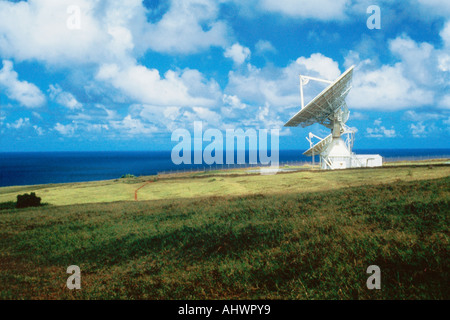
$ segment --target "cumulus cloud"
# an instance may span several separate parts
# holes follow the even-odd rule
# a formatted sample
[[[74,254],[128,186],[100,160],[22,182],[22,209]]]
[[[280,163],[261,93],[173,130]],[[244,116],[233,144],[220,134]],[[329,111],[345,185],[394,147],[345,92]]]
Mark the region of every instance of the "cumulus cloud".
[[[45,103],[45,97],[44,95],[37,86],[33,84],[26,81],[22,81],[18,80],[18,74],[13,69],[13,63],[8,60],[3,60],[3,67],[0,71],[0,87],[5,93],[9,98],[18,101],[22,105],[29,108],[40,107]]]
[[[287,119],[300,104],[298,75],[303,74],[333,80],[342,73],[337,62],[318,52],[284,64],[280,67],[270,63],[259,68],[249,62],[253,52],[236,41],[229,26],[222,18],[221,7],[233,2],[242,8],[247,7],[255,11],[298,19],[342,20],[354,11],[349,4],[358,4],[362,15],[369,0],[276,0],[221,1],[205,0],[169,1],[158,5],[158,14],[152,19],[142,0],[119,1],[57,0],[30,0],[21,2],[0,1],[0,56],[20,61],[37,61],[46,65],[69,68],[92,78],[85,87],[87,97],[102,97],[89,104],[85,99],[82,105],[74,95],[53,82],[48,89],[49,98],[73,111],[79,111],[91,106],[89,112],[65,116],[74,122],[65,125],[63,120],[52,126],[54,131],[70,136],[81,130],[96,132],[104,130],[117,130],[131,134],[150,134],[159,130],[172,129],[188,121],[201,120],[218,126],[238,120],[250,125],[279,125]],[[360,60],[358,56],[347,57],[347,63],[354,62],[357,66],[348,101],[351,109],[391,110],[403,109],[407,110],[432,105],[442,109],[450,109],[450,97],[445,95],[450,67],[450,22],[440,32],[443,49],[438,49],[437,45],[417,42],[403,35],[389,41],[389,53],[397,60],[383,66],[375,59]],[[152,66],[152,60],[145,53],[151,51],[172,55],[170,63],[178,63],[178,56],[208,51],[212,47],[220,47],[224,56],[232,60],[236,67],[230,72],[224,89],[214,80],[197,70],[171,68],[162,72]],[[29,108],[45,104],[45,97],[35,85],[20,80],[7,59],[0,73],[0,86],[8,97]],[[67,28],[68,6],[77,5],[81,11],[80,30]],[[368,136],[396,136],[395,130],[384,127],[380,121],[367,131]],[[268,40],[260,40],[252,48],[256,56],[277,51]],[[324,88],[324,84],[311,81],[305,91],[306,103]],[[110,104],[133,104],[128,115],[116,111]],[[415,0],[434,10],[439,0],[427,2]],[[355,113],[353,118],[366,119],[364,113]],[[99,119],[105,123],[85,123]],[[339,34],[335,33],[334,41],[339,40]],[[419,114],[408,114],[412,119]],[[211,50],[211,57],[218,53]],[[279,19],[282,23],[291,20]]]
[[[96,61],[106,58],[107,53],[108,33],[102,27],[102,21],[92,15],[96,10],[96,2],[84,0],[32,0],[18,3],[4,1],[0,1],[0,51],[3,56],[13,57],[18,60],[28,60],[35,59],[49,63],[83,62],[82,63]],[[82,24],[80,30],[72,30],[67,27],[67,21],[69,17],[67,10],[70,5],[78,6],[81,10]]]
[[[366,136],[370,138],[392,138],[397,136],[396,133],[395,129],[392,127],[391,129],[387,129],[383,126],[379,126],[381,127],[371,128],[366,128]]]
[[[422,8],[435,15],[440,16],[447,18],[450,16],[450,5],[449,1],[445,0],[415,0]]]
[[[436,105],[442,109],[446,109],[445,96],[443,92],[447,91],[449,81],[450,57],[447,49],[439,49],[426,42],[419,43],[404,35],[403,35],[389,41],[389,49],[391,54],[396,57],[398,62],[379,66],[371,59],[360,60],[359,55],[355,52],[349,52],[346,58],[346,65],[356,64],[353,82],[353,89],[349,92],[348,102],[353,108],[379,110],[397,110],[427,106]],[[445,42],[446,31],[448,26],[446,25],[442,31],[441,36]]]
[[[36,126],[38,125],[33,125],[33,127],[38,135],[40,136],[44,135],[45,131],[40,127]]]
[[[249,48],[241,46],[239,43],[235,43],[230,47],[225,50],[224,55],[224,56],[233,60],[236,65],[240,65],[250,58],[251,52]]]
[[[228,95],[224,94],[223,97],[223,102],[225,106],[230,107],[233,109],[243,109],[248,108],[248,105],[242,102],[237,96],[233,95]]]
[[[340,20],[346,17],[345,10],[346,12],[346,6],[350,4],[350,0],[318,0],[314,1],[304,0],[260,0],[260,10],[261,10],[273,13],[278,13],[287,16],[297,18],[311,18],[321,20]]]
[[[412,135],[417,138],[425,136],[427,132],[427,127],[422,123],[424,122],[419,122],[416,124],[410,124],[409,127]]]
[[[446,47],[450,47],[450,21],[447,21],[443,29],[441,30],[440,35],[442,39],[444,44]]]
[[[53,100],[69,109],[73,110],[78,109],[82,109],[83,105],[77,101],[77,100],[71,93],[63,91],[61,87],[60,86],[56,84],[57,85],[51,85],[49,86],[49,90],[50,98]]]
[[[352,108],[363,109],[370,109],[391,111],[425,105],[433,103],[433,92],[419,87],[409,79],[404,76],[403,71],[403,67],[400,63],[393,66],[384,65],[379,69],[372,70],[356,69],[354,74],[353,83],[353,87],[348,96],[348,103]]]
[[[154,132],[157,132],[157,129],[154,127],[144,123],[139,119],[134,118],[133,119],[131,115],[127,115],[125,118],[120,121],[110,121],[110,126],[115,129],[117,129],[129,135],[148,135]]]
[[[113,87],[122,91],[135,102],[160,106],[213,106],[220,96],[220,89],[217,83],[213,80],[208,80],[197,70],[186,69],[181,71],[176,71],[168,70],[162,78],[158,70],[139,65],[134,65],[126,68],[122,68],[115,64],[101,65],[96,77],[97,80],[109,82]]]
[[[442,120],[442,122],[445,126],[448,114],[439,113],[435,112],[427,112],[425,111],[417,112],[413,110],[410,110],[404,113],[403,119],[409,121],[415,122],[408,125],[408,127],[413,137],[418,138],[425,137],[434,132],[438,130],[435,124],[437,121]]]
[[[417,121],[417,122],[421,121],[438,120],[444,117],[446,117],[442,114],[429,112],[417,112],[413,110],[409,110],[404,113],[404,119],[406,120],[413,121]]]
[[[125,65],[134,63],[136,59],[149,49],[154,51],[186,54],[203,51],[213,46],[226,47],[229,42],[229,30],[225,22],[218,19],[219,5],[215,0],[205,0],[171,1],[170,7],[160,20],[154,23],[149,22],[146,15],[148,11],[144,6],[142,0],[117,1],[61,0],[31,0],[18,2],[0,1],[0,52],[3,56],[13,58],[19,61],[34,59],[48,64],[69,67],[79,64],[120,63]],[[79,28],[71,28],[69,23],[77,13],[68,10],[71,6],[79,9]]]
[[[54,131],[55,130],[62,135],[66,136],[70,136],[74,135],[75,131],[77,128],[77,124],[75,123],[64,125],[58,122],[54,127]]]
[[[439,70],[436,70],[437,60],[439,53],[431,44],[425,42],[423,43],[417,43],[408,37],[404,36],[400,36],[390,41],[389,46],[391,52],[400,59],[403,66],[406,66],[403,70],[404,75],[408,78],[414,80],[415,83],[427,86],[434,85],[432,84],[438,85],[442,80],[439,74]]]
[[[14,123],[10,123],[6,124],[7,128],[19,129],[30,126],[30,123],[29,118],[18,118]]]
[[[146,38],[149,48],[158,52],[181,53],[195,53],[206,49],[212,46],[225,47],[229,42],[229,32],[226,22],[217,19],[219,10],[218,2],[210,0],[191,0],[181,1],[173,0],[169,9],[158,22],[147,26]]]
[[[333,81],[338,77],[341,73],[339,69],[338,63],[334,61],[330,58],[325,56],[320,53],[314,53],[309,58],[301,57],[297,60],[297,63],[305,66],[308,73],[315,72],[322,78]]]
[[[299,75],[304,74],[332,80],[339,76],[340,72],[337,62],[319,53],[314,53],[309,58],[301,57],[282,68],[267,66],[263,68],[258,68],[249,64],[246,70],[242,71],[231,71],[229,74],[229,82],[227,87],[224,92],[229,95],[234,95],[246,103],[261,106],[268,102],[270,106],[285,108],[299,106],[300,102],[299,85]],[[313,98],[313,92],[322,90],[324,86],[315,82],[310,82],[308,85],[310,89],[306,93],[305,101]]]
[[[129,109],[130,116],[135,118],[139,118],[161,131],[172,131],[184,125],[182,118],[183,118],[183,114],[186,108],[179,107],[173,106],[167,106],[163,108],[159,106],[152,105],[146,104],[133,104]]]
[[[86,129],[89,132],[100,132],[104,130],[109,130],[109,126],[106,124],[101,124],[96,123],[92,124],[87,124]]]
[[[444,109],[450,110],[450,94],[446,94],[448,95],[444,95],[439,102],[439,106]]]
[[[368,119],[367,115],[364,114],[359,112],[351,112],[351,116],[350,116],[352,120],[366,120]]]
[[[264,40],[259,40],[255,45],[255,49],[258,54],[263,54],[267,52],[270,53],[276,53],[277,51],[270,41]]]

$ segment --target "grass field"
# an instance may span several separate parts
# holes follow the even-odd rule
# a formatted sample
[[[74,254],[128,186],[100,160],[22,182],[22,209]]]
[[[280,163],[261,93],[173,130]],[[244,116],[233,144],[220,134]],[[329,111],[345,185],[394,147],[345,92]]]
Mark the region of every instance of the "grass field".
[[[307,170],[291,173],[281,173],[274,175],[247,174],[248,170],[237,170],[218,172],[210,172],[190,173],[162,176],[154,176],[79,183],[28,186],[6,187],[0,188],[0,202],[15,201],[18,194],[34,192],[41,197],[43,202],[55,205],[65,205],[134,200],[134,192],[148,181],[157,180],[148,184],[138,191],[138,200],[155,200],[189,198],[209,196],[238,196],[256,194],[270,194],[282,192],[305,192],[331,190],[346,187],[402,181],[412,181],[424,179],[433,179],[445,177],[450,175],[450,166],[441,165],[406,166],[365,169],[359,169],[340,171],[315,171]]]
[[[149,201],[120,201],[108,203],[90,203],[61,206],[63,193],[75,196],[77,190],[84,193],[82,186],[91,190],[75,198],[88,203],[93,190],[127,190],[131,192],[144,181],[127,180],[61,185],[60,196],[57,185],[30,187],[51,204],[44,207],[24,209],[9,209],[7,204],[0,212],[0,299],[449,299],[449,207],[450,185],[449,168],[444,166],[356,170],[336,172],[303,172],[265,176],[254,175],[190,177],[169,177],[150,184],[142,189],[147,198],[160,199]],[[66,288],[66,268],[70,265],[79,265],[82,275],[82,289],[71,291]],[[381,269],[382,290],[367,290],[366,267],[377,264]],[[6,189],[12,193],[31,189],[11,187]],[[178,199],[184,189],[184,199]],[[329,192],[314,191],[323,188]]]

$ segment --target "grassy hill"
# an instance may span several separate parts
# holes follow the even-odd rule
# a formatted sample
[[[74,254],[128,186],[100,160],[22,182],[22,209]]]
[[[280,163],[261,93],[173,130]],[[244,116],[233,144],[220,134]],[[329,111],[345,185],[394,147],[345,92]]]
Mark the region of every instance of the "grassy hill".
[[[372,184],[442,178],[450,175],[450,165],[416,165],[414,166],[393,166],[380,168],[356,169],[337,171],[304,170],[292,173],[279,173],[275,175],[261,175],[244,169],[227,171],[187,173],[168,175],[131,178],[92,182],[6,187],[0,188],[0,202],[15,201],[18,194],[34,192],[41,197],[42,201],[54,205],[64,205],[134,200],[135,190],[141,187],[148,181],[155,181],[146,185],[138,191],[138,200],[155,200],[189,198],[212,196],[237,196],[257,194],[270,194],[282,192],[305,192],[334,190],[344,187],[359,186],[367,184]]]
[[[202,177],[169,177],[145,186],[139,196],[160,200],[144,201],[119,201],[107,203],[87,203],[105,200],[106,195],[98,196],[93,190],[118,191],[109,199],[120,200],[122,190],[129,190],[132,198],[136,186],[140,186],[146,179],[127,180],[31,187],[10,187],[5,200],[15,192],[34,191],[51,205],[38,208],[0,210],[0,299],[245,299],[449,299],[449,211],[450,187],[449,166],[437,167],[416,167],[279,174],[271,176],[249,175]],[[79,265],[82,275],[82,290],[70,291],[66,287],[68,265]],[[378,265],[381,269],[381,290],[367,290],[368,265]],[[54,204],[72,203],[77,191],[83,194],[75,198],[85,203],[59,206]]]

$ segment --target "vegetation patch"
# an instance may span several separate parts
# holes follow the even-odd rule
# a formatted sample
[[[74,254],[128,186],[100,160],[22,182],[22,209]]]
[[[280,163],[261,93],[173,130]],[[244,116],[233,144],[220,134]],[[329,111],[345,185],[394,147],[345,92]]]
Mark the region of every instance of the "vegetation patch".
[[[0,298],[7,299],[289,299],[449,299],[449,221],[450,177],[438,179],[354,187],[325,192],[260,194],[231,197],[208,197],[192,199],[122,202],[31,208],[23,209],[18,216],[13,209],[4,209],[0,220]],[[69,265],[79,265],[82,275],[82,289],[70,291],[64,286],[68,276],[65,271]],[[381,270],[381,290],[368,290],[366,268],[377,264]]]
[[[36,195],[33,191],[29,194],[17,195],[16,209],[17,208],[37,207],[41,206],[41,198],[36,196]]]

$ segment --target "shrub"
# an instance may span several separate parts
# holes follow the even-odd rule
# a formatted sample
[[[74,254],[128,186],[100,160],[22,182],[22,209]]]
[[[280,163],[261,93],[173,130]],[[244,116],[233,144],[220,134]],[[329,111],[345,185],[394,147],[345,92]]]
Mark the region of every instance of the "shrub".
[[[125,174],[127,175],[122,175],[121,178],[134,178],[136,177],[132,174]]]
[[[0,203],[0,210],[14,209],[16,205],[17,204],[13,201],[7,201],[9,202],[4,202]]]
[[[41,198],[36,196],[36,195],[33,191],[29,194],[17,195],[17,199],[16,208],[36,207],[41,206]]]

